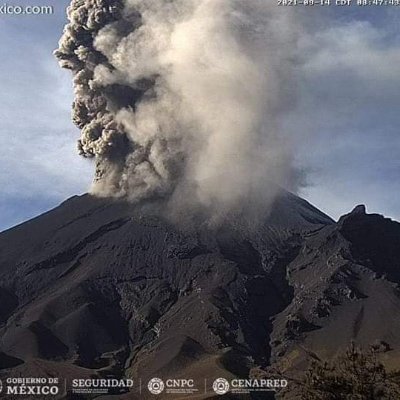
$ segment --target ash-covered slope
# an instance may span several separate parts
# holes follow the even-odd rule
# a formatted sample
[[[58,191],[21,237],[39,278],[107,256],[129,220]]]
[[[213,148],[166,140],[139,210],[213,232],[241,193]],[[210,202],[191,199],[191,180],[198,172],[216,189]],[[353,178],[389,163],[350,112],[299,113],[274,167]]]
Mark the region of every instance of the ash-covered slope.
[[[247,376],[252,367],[273,362],[288,373],[303,367],[312,352],[329,357],[353,339],[367,344],[379,339],[398,350],[400,342],[395,333],[400,329],[398,279],[400,225],[377,215],[366,215],[361,208],[341,219],[338,224],[303,200],[285,192],[277,201],[269,217],[254,229],[238,217],[216,230],[199,225],[181,229],[157,218],[138,214],[129,204],[88,196],[74,197],[48,213],[0,234],[0,372],[5,375],[59,374],[64,377],[80,377],[92,375],[142,377],[188,376],[211,379],[226,375]]]
[[[0,234],[0,306],[2,369],[12,367],[26,372],[39,366],[66,374],[130,374],[143,377],[181,371],[186,368],[198,368],[231,369],[233,373],[246,374],[246,362],[236,360],[250,355],[258,364],[267,362],[270,354],[269,335],[271,328],[270,317],[282,311],[291,301],[292,290],[286,282],[286,266],[293,257],[304,233],[329,225],[332,221],[305,201],[288,193],[281,196],[267,221],[254,230],[237,220],[217,229],[202,227],[181,230],[157,218],[140,216],[127,203],[95,198],[88,195],[72,198],[50,212]]]
[[[400,224],[377,214],[366,214],[365,206],[358,206],[349,214],[342,217],[338,223],[305,235],[303,244],[297,256],[287,267],[288,284],[295,289],[290,305],[274,319],[274,328],[270,339],[273,352],[272,360],[277,368],[287,375],[295,375],[306,367],[311,358],[329,359],[342,352],[353,342],[365,348],[374,345],[381,352],[380,357],[389,369],[400,369]]]

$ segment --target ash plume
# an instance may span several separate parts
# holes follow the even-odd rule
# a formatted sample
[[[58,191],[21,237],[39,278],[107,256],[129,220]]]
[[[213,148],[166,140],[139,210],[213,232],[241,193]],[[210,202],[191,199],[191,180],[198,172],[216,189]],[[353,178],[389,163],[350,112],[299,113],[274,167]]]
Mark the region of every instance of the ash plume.
[[[296,64],[296,42],[298,23],[290,12],[260,0],[73,0],[67,11],[69,21],[55,53],[62,67],[72,70],[74,85],[73,121],[81,131],[78,148],[80,155],[96,159],[96,176],[91,190],[96,195],[123,197],[136,202],[148,199],[165,198],[168,209],[175,210],[190,206],[202,208],[218,214],[249,205],[267,208],[277,194],[279,185],[292,189],[296,187],[298,174],[293,165],[294,140],[280,127],[282,118],[295,102],[296,83],[293,72]]]

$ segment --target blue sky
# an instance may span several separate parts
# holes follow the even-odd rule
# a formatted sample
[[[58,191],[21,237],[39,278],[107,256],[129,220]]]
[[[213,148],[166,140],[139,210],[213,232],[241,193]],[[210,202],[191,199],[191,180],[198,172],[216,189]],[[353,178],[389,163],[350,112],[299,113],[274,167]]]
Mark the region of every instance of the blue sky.
[[[303,42],[305,67],[299,82],[302,90],[299,106],[288,118],[286,126],[309,131],[310,142],[299,145],[298,162],[307,173],[307,186],[300,192],[304,197],[335,218],[351,210],[356,204],[365,203],[370,212],[380,212],[400,221],[400,203],[397,198],[400,191],[400,114],[398,110],[400,102],[400,8],[353,7],[349,8],[329,7],[318,13],[323,29],[317,27],[313,39],[305,38]],[[1,87],[0,98],[0,184],[0,231],[52,208],[70,196],[87,191],[92,178],[93,164],[76,155],[76,140],[79,134],[70,119],[70,108],[73,96],[70,73],[60,70],[52,54],[57,45],[65,20],[66,0],[49,1],[41,0],[40,5],[52,4],[56,13],[50,16],[0,16],[0,57],[1,61],[0,76]],[[20,0],[19,5],[39,3]]]
[[[356,6],[349,9],[335,8],[325,29],[318,33],[314,39],[318,44],[318,49],[306,63],[307,72],[302,83],[306,88],[303,92],[301,111],[296,113],[296,125],[310,130],[312,140],[308,149],[302,149],[300,157],[308,169],[308,181],[310,185],[303,190],[302,195],[335,218],[348,211],[356,204],[365,203],[370,212],[379,212],[400,221],[400,204],[397,197],[400,192],[400,114],[396,105],[400,100],[400,8],[380,7],[361,8]]]
[[[0,16],[0,36],[2,43],[0,50],[1,67],[0,72],[1,89],[0,96],[0,182],[1,186],[0,201],[0,231],[43,212],[55,206],[66,198],[86,191],[91,180],[92,168],[90,164],[76,155],[76,140],[78,133],[71,121],[71,113],[72,91],[71,78],[67,72],[61,70],[51,53],[56,47],[66,20],[65,11],[67,1],[48,2],[42,1],[39,5],[54,4],[54,15],[28,16]],[[38,4],[28,1],[18,1],[21,5]]]

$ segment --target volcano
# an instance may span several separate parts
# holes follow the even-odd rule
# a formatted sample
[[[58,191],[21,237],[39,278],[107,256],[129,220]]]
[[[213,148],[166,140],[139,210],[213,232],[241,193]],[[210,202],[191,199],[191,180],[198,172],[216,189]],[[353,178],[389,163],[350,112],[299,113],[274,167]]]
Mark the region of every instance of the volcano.
[[[130,203],[86,195],[73,197],[49,212],[0,234],[0,379],[10,376],[123,377],[146,380],[155,377],[191,377],[197,379],[225,377],[248,377],[254,369],[275,366],[289,376],[304,370],[312,357],[331,358],[354,341],[364,346],[377,342],[382,346],[382,357],[387,365],[396,366],[400,348],[400,224],[377,214],[367,214],[363,206],[359,206],[336,222],[304,200],[288,192],[282,192],[266,219],[252,227],[241,216],[215,228],[201,225],[179,227],[161,218],[138,212]],[[146,399],[150,393],[103,395],[96,398]],[[210,393],[196,398],[213,398]],[[65,395],[69,398],[87,398],[77,396]]]

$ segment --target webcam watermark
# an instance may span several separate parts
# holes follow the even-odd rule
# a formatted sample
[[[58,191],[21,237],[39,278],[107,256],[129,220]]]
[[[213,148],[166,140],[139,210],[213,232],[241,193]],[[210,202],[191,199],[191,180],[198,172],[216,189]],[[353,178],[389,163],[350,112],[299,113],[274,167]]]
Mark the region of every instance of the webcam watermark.
[[[3,15],[52,15],[54,12],[54,7],[50,5],[43,6],[37,5],[29,5],[25,6],[19,5],[10,5],[6,3],[4,4],[0,4],[0,16]]]

